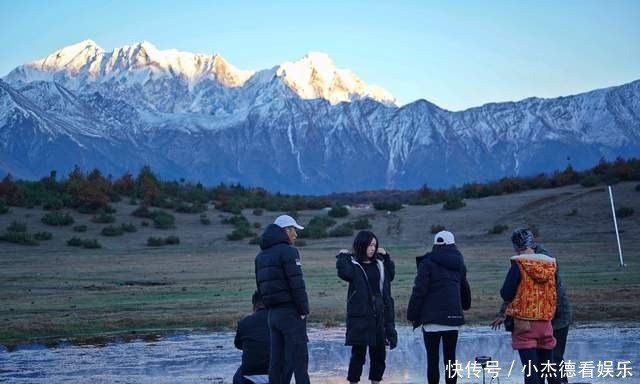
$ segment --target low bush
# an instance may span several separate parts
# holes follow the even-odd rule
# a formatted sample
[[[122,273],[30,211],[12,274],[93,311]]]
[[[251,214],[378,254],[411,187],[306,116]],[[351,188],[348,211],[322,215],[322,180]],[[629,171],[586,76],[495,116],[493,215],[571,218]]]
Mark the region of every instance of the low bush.
[[[82,246],[83,242],[82,239],[81,239],[77,237],[73,237],[67,241],[67,245],[69,246],[78,247]]]
[[[114,215],[106,213],[102,213],[92,218],[92,221],[96,223],[105,224],[113,223],[116,221],[116,217]]]
[[[39,244],[38,240],[31,235],[26,232],[8,232],[1,236],[0,237],[0,241],[3,241],[16,244],[23,245],[35,246]]]
[[[102,247],[100,243],[95,239],[86,239],[82,241],[82,246],[83,248],[92,249],[97,249]]]
[[[77,225],[73,227],[73,231],[76,232],[86,232],[87,230],[87,226],[85,225]]]
[[[34,239],[40,241],[44,241],[52,239],[53,236],[52,233],[44,231],[45,232],[38,232],[33,235]]]
[[[131,215],[135,217],[143,218],[147,218],[151,219],[153,216],[152,212],[146,207],[142,206],[132,212]]]
[[[359,230],[363,230],[372,228],[372,224],[370,222],[368,218],[361,218],[353,222],[353,225],[354,229]]]
[[[446,227],[442,225],[438,224],[436,225],[432,225],[430,230],[432,234],[437,234],[437,233],[442,231],[446,229]]]
[[[507,225],[497,224],[498,225],[494,225],[494,227],[488,230],[488,234],[493,235],[501,234],[505,232],[509,228]]]
[[[580,181],[580,185],[584,187],[592,187],[597,185],[601,182],[601,178],[599,176],[595,175],[590,175],[585,177]]]
[[[634,209],[630,207],[623,206],[617,209],[616,210],[616,216],[620,218],[624,218],[632,216],[634,213]]]
[[[130,222],[131,223],[125,223],[121,224],[121,227],[124,232],[132,233],[137,232],[137,228],[134,223]]]
[[[53,211],[56,210],[62,209],[64,205],[62,199],[58,198],[48,198],[43,204],[42,206],[43,210]]]
[[[18,222],[14,220],[11,223],[6,229],[7,232],[25,232],[27,231],[27,227],[25,223]]]
[[[109,225],[111,226],[104,227],[101,232],[101,235],[111,237],[120,236],[124,234],[124,229],[120,226],[113,226]]]
[[[168,229],[175,228],[175,217],[167,212],[159,210],[153,211],[153,219],[154,227],[160,229]]]
[[[165,245],[165,239],[161,237],[149,237],[147,240],[147,246],[161,246]]]
[[[200,215],[200,220],[201,224],[205,225],[209,225],[211,224],[211,220],[206,216],[208,215],[204,213]]]
[[[340,218],[345,217],[349,215],[349,211],[347,207],[342,205],[337,205],[333,207],[328,211],[328,215],[331,217],[336,218]]]
[[[402,204],[401,203],[393,202],[378,202],[373,204],[375,210],[384,211],[394,212],[399,210],[403,208]]]
[[[109,214],[115,214],[117,211],[113,206],[109,205],[107,205],[103,210],[104,213]]]
[[[262,216],[263,212],[263,209],[259,208],[252,210],[253,215],[258,216]]]
[[[180,244],[180,240],[178,236],[177,236],[172,235],[165,238],[165,244],[170,245],[175,245]]]
[[[576,216],[578,214],[578,210],[576,209],[571,209],[573,210],[566,215],[567,216]]]
[[[463,200],[462,198],[448,198],[443,205],[443,209],[446,210],[455,210],[460,209],[466,206],[466,204]]]
[[[74,219],[68,214],[64,213],[64,214],[58,211],[54,211],[46,214],[42,217],[41,221],[45,224],[53,226],[65,226],[70,225],[74,223]]]
[[[349,223],[344,223],[334,228],[329,231],[329,236],[332,237],[341,237],[352,236],[354,232],[354,230],[353,226]]]

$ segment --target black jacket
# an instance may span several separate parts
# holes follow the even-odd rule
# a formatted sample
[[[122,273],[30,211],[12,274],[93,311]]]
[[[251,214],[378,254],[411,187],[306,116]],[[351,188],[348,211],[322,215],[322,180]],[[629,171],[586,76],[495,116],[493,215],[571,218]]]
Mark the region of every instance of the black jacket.
[[[365,272],[361,266],[356,262],[351,254],[342,253],[336,256],[336,266],[338,276],[349,283],[347,298],[347,325],[345,345],[368,345],[372,346],[376,344],[376,334],[380,331],[384,332],[386,341],[394,348],[397,341],[397,334],[395,330],[395,322],[394,301],[392,297],[390,284],[395,276],[395,265],[388,255],[377,255],[376,261],[381,273],[382,295],[374,298]]]
[[[237,348],[243,351],[242,358],[241,373],[244,375],[261,375],[268,374],[269,364],[270,338],[267,315],[268,311],[265,309],[259,309],[253,314],[249,315],[238,321],[238,325],[235,337],[234,343]]]
[[[255,272],[257,287],[267,308],[284,307],[288,306],[296,309],[300,315],[307,315],[309,311],[308,299],[300,263],[300,257],[298,251],[291,245],[285,230],[275,224],[271,224],[265,228],[261,238],[261,251],[255,258]]]
[[[416,259],[418,264],[418,270],[415,280],[407,311],[407,319],[416,325],[430,323],[455,326],[464,324],[463,310],[469,309],[471,304],[470,288],[466,276],[466,269],[462,255],[454,245],[441,245],[433,247],[433,251]]]

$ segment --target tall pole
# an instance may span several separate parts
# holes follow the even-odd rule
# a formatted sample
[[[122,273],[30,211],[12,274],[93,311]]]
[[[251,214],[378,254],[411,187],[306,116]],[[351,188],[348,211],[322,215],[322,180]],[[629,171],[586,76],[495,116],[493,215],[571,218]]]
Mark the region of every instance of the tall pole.
[[[622,255],[621,246],[618,228],[617,224],[617,220],[615,211],[613,198],[611,186],[608,186],[609,193],[611,205],[612,213],[614,224],[616,235],[619,254],[620,262],[620,267],[624,267],[623,257]]]

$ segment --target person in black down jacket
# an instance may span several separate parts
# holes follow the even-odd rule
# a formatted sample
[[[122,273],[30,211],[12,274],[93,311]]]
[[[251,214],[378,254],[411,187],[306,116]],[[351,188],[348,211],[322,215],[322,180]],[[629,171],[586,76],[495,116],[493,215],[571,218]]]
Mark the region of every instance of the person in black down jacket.
[[[306,318],[309,312],[308,299],[302,273],[300,256],[296,248],[292,246],[297,236],[296,229],[304,229],[291,216],[281,215],[274,222],[266,227],[261,237],[260,251],[255,260],[255,272],[258,289],[268,310],[271,349],[270,347],[269,384],[276,384],[289,383],[293,372],[297,384],[309,384]],[[285,350],[287,354],[285,359]]]
[[[369,379],[373,383],[381,382],[386,366],[386,354],[385,345],[388,344],[392,350],[397,346],[397,334],[395,328],[394,302],[392,297],[390,284],[395,274],[395,266],[388,253],[382,248],[378,248],[378,239],[371,231],[360,231],[353,241],[353,254],[346,250],[341,250],[337,257],[336,266],[338,276],[349,283],[347,298],[347,324],[345,345],[352,346],[351,356],[347,378],[350,383],[359,382],[368,346],[370,362]]]
[[[269,361],[270,337],[267,315],[267,311],[257,290],[252,296],[253,314],[247,316],[238,321],[238,324],[234,342],[235,347],[243,351],[242,356],[242,363],[233,378],[233,384],[250,384],[253,382],[247,379],[243,376],[264,375],[268,375]]]
[[[453,365],[456,361],[455,353],[459,327],[464,324],[463,310],[469,309],[471,304],[470,288],[466,278],[466,269],[462,255],[456,247],[453,234],[447,231],[441,231],[435,235],[433,250],[422,257],[416,258],[418,270],[407,310],[407,319],[417,327],[422,325],[424,341],[427,353],[427,376],[429,384],[437,384],[439,380],[439,347],[441,338],[443,342],[443,352],[446,377],[444,381],[448,384],[454,384],[457,380]]]

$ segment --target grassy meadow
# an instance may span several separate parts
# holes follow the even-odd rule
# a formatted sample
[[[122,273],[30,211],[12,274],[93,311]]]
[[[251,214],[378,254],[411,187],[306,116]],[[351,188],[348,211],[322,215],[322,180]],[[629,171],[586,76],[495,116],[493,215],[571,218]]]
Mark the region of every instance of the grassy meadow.
[[[141,224],[150,221],[129,215],[137,207],[124,202],[114,204],[116,221],[113,225],[133,223],[138,231],[112,237],[100,235],[106,225],[93,222],[92,216],[65,209],[76,221],[71,226],[53,227],[42,223],[41,218],[46,212],[40,209],[11,208],[10,212],[0,216],[0,232],[14,221],[26,224],[29,232],[51,231],[53,238],[32,246],[0,242],[0,345],[32,341],[54,341],[64,338],[87,340],[118,335],[140,335],[178,329],[212,329],[233,328],[236,321],[251,310],[250,298],[255,286],[253,263],[258,247],[243,241],[225,240],[234,227],[220,223],[222,218],[232,216],[209,207],[206,213],[212,224],[203,226],[199,214],[172,213],[176,218],[176,228],[159,229]],[[636,191],[636,183],[623,183],[613,186],[617,207],[632,207],[635,213],[618,221],[626,267],[620,268],[608,194],[605,188],[573,186],[467,200],[465,208],[444,211],[441,204],[429,206],[409,206],[393,213],[352,208],[349,216],[338,220],[338,224],[362,217],[369,218],[377,235],[396,263],[397,274],[391,290],[396,301],[397,323],[402,324],[416,269],[415,258],[429,249],[432,241],[431,226],[440,224],[455,233],[458,246],[465,256],[472,293],[472,307],[467,316],[468,323],[489,324],[500,305],[498,292],[509,265],[508,258],[513,253],[509,239],[510,230],[521,225],[535,225],[539,230],[539,239],[557,259],[573,306],[575,321],[640,320],[640,192]],[[350,246],[353,236],[317,240],[305,239],[306,245],[300,248],[311,309],[310,321],[318,326],[340,325],[344,320],[346,285],[336,277],[334,257],[338,250]],[[259,223],[258,233],[280,213],[266,211],[257,217],[251,209],[242,212],[252,225]],[[89,249],[68,246],[66,241],[75,236],[98,240],[103,248]],[[148,237],[178,235],[181,244],[158,247],[147,246]],[[328,214],[325,210],[299,212],[299,221],[304,225],[315,216]],[[487,233],[496,225],[505,225],[510,228],[499,235]],[[87,232],[76,233],[71,227],[85,224]]]

